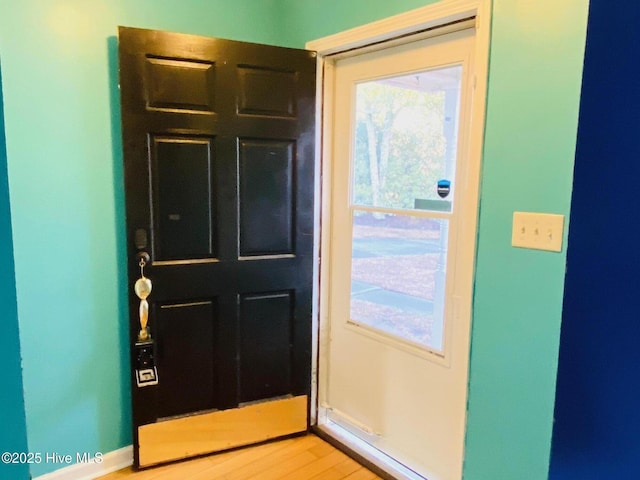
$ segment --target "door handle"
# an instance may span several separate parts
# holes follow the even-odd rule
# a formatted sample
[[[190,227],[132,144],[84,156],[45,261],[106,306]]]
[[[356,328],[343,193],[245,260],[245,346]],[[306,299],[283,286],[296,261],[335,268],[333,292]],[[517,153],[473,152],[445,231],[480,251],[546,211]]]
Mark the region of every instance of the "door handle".
[[[147,252],[141,251],[136,256],[140,270],[140,278],[137,279],[134,285],[134,291],[140,300],[139,309],[139,318],[140,328],[137,341],[135,345],[135,352],[136,364],[135,369],[136,383],[139,388],[158,384],[158,375],[157,368],[155,364],[155,347],[148,328],[148,320],[149,306],[147,300],[152,290],[152,281],[144,275],[144,267],[150,262],[150,257]]]
[[[140,300],[139,311],[140,330],[138,336],[138,341],[143,342],[148,341],[150,337],[148,326],[148,310],[149,308],[147,299],[152,290],[152,281],[144,275],[144,268],[150,260],[150,255],[146,252],[139,252],[136,257],[139,261],[141,276],[134,284],[134,291]]]

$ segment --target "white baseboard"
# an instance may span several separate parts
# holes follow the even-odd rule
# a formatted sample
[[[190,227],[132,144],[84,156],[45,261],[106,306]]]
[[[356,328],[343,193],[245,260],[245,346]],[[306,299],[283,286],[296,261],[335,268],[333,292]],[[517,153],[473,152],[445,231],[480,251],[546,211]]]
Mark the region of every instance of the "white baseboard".
[[[53,472],[36,477],[32,480],[93,480],[99,477],[132,465],[133,461],[133,447],[130,445],[104,454],[100,463],[86,463],[74,464],[57,470]]]

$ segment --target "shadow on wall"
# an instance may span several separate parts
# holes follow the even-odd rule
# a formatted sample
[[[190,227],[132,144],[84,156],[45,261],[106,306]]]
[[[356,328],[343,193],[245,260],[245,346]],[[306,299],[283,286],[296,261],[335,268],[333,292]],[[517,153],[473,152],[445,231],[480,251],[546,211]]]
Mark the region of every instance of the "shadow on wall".
[[[0,452],[26,453],[28,451],[22,377],[15,280],[15,276],[8,180],[6,145],[2,88],[2,71],[0,65],[0,246],[0,313],[0,366],[0,384],[2,388],[0,392]],[[20,480],[29,478],[29,469],[27,463],[19,463],[19,456],[16,463],[6,463],[4,453],[0,467],[0,477]]]
[[[127,263],[127,250],[123,158],[119,80],[118,38],[114,36],[107,38],[109,69],[109,94],[111,118],[111,130],[113,165],[113,174],[115,217],[118,292],[119,342],[121,346],[118,371],[122,373],[121,405],[122,417],[122,445],[131,445],[131,409],[130,378],[128,374],[130,370],[128,306]]]

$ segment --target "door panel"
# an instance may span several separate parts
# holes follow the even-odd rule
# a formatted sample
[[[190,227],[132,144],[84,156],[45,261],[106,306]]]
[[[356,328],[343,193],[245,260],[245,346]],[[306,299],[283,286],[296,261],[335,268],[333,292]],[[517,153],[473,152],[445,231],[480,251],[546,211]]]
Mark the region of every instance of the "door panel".
[[[214,163],[212,139],[192,137],[180,137],[152,136],[151,140],[152,144],[152,162],[151,175],[154,222],[153,237],[157,260],[168,260],[194,258],[206,258],[214,256],[213,234],[215,230],[215,205],[212,192],[213,182],[212,161]]]
[[[168,59],[149,55],[146,60],[147,64],[144,86],[147,100],[147,108],[151,110],[172,111],[187,111],[209,113],[214,112],[215,77],[215,64],[211,62]]]
[[[291,389],[291,356],[292,306],[294,299],[291,292],[276,292],[269,294],[242,295],[240,306],[240,370],[241,382],[240,402],[247,402],[266,397],[275,397],[287,394]]]
[[[244,65],[238,67],[238,78],[240,86],[240,97],[238,113],[245,115],[288,117],[296,117],[296,103],[294,94],[296,86],[296,73],[291,71],[273,69],[266,67]]]
[[[293,254],[293,218],[294,158],[295,150],[293,142],[283,142],[279,140],[250,140],[242,139],[240,143],[240,188],[239,197],[240,219],[240,256],[287,254]]]
[[[151,343],[139,340],[139,298],[130,294],[130,323],[132,356],[132,394],[136,465],[148,466],[138,453],[151,436],[139,436],[140,431],[162,431],[168,417],[189,415],[191,427],[202,417],[212,450],[245,444],[214,439],[221,431],[208,430],[210,411],[237,410],[240,420],[248,402],[266,402],[260,412],[279,411],[282,399],[297,400],[282,405],[305,411],[288,413],[306,420],[311,368],[311,300],[313,217],[315,54],[306,51],[140,29],[120,28],[120,71],[130,285],[140,277],[137,254],[145,250],[151,257],[143,272],[154,284],[148,300]],[[152,464],[197,454],[168,438],[171,445],[155,445]],[[134,373],[149,352],[154,354],[158,385],[137,386]],[[305,430],[306,422],[293,421],[295,427],[234,435],[246,443]],[[276,425],[273,419],[263,418],[260,425]]]
[[[214,320],[217,316],[215,301],[206,301],[183,304],[162,304],[157,312],[157,363],[159,371],[162,372],[162,382],[158,382],[158,414],[160,418],[174,416],[192,412],[212,409],[216,406],[214,367],[214,351],[215,341]]]

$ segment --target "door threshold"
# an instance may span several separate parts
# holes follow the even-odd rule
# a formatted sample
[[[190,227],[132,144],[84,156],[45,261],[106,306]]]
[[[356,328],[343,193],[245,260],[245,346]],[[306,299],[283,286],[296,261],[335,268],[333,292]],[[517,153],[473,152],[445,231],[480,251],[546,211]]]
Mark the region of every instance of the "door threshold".
[[[366,442],[336,423],[328,420],[323,425],[315,425],[313,428],[314,433],[353,458],[378,475],[386,480],[429,480],[422,476]]]

